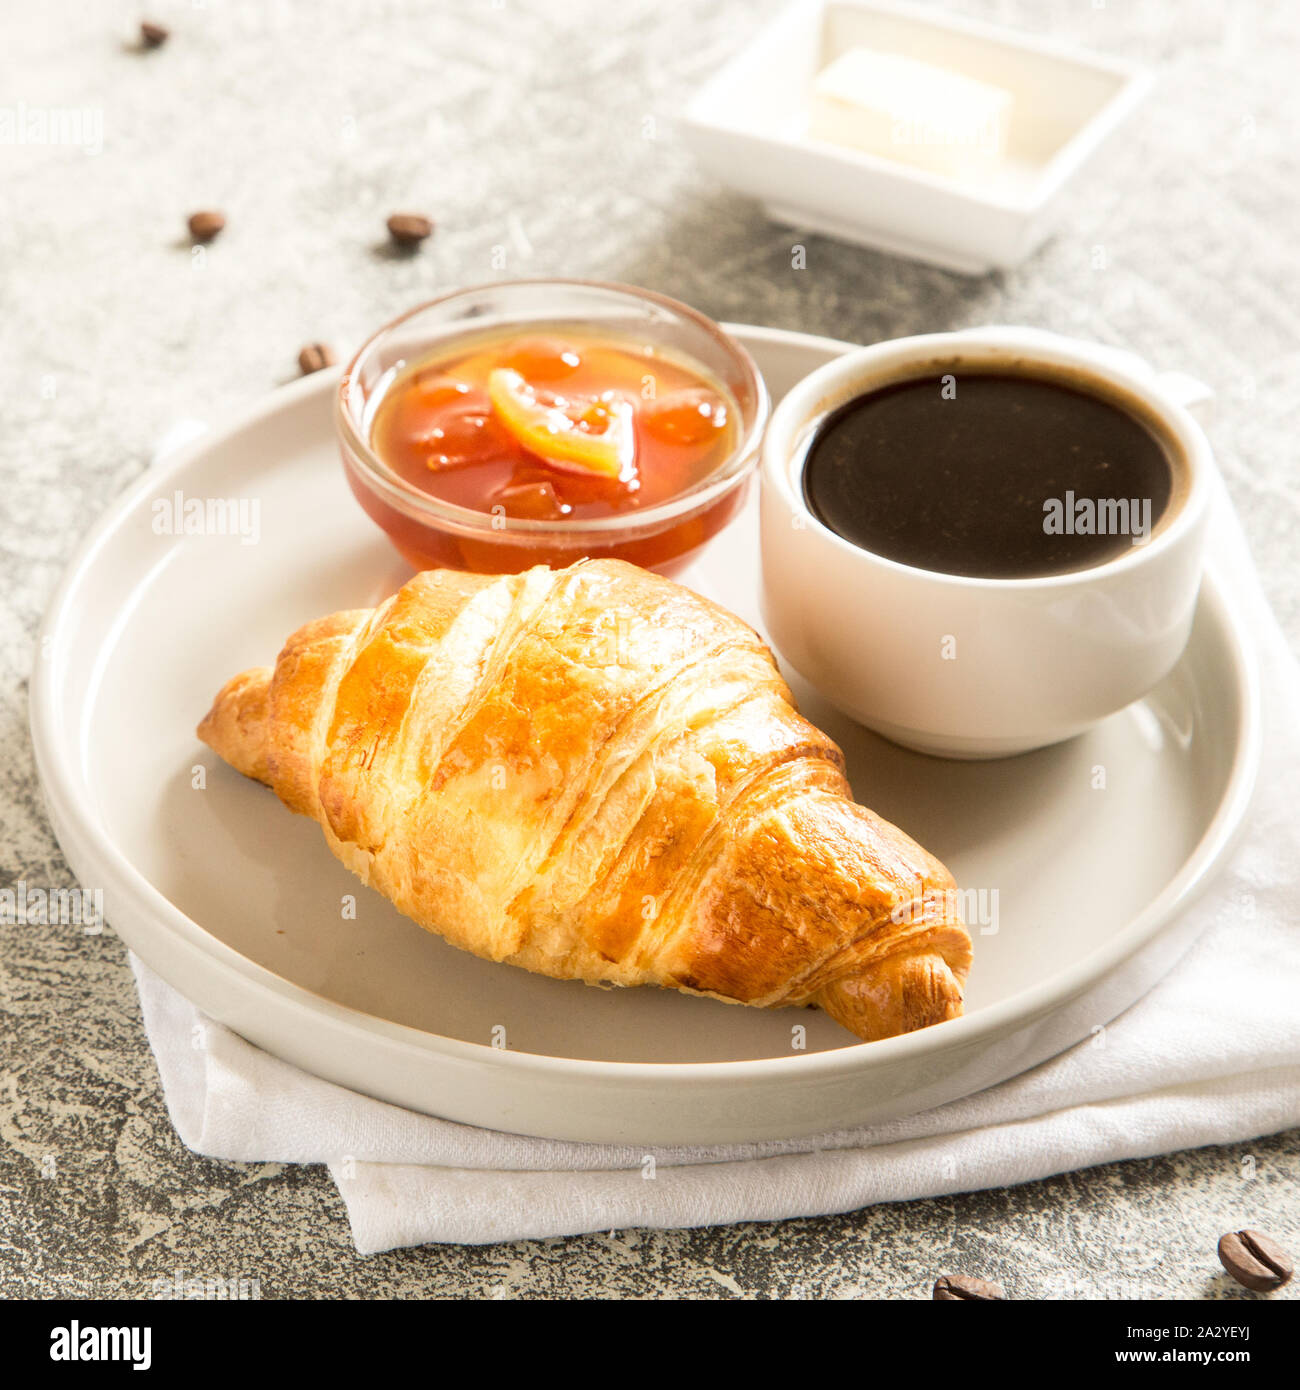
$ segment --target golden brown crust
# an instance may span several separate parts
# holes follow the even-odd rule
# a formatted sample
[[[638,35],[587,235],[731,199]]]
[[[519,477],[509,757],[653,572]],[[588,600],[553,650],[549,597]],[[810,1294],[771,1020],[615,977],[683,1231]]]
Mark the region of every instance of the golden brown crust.
[[[682,587],[619,561],[586,561],[565,570],[490,577],[438,570],[418,575],[378,609],[340,613],[307,625],[289,639],[274,668],[247,672],[227,683],[198,735],[241,771],[269,784],[291,809],[318,819],[335,854],[420,924],[473,953],[554,976],[617,985],[659,984],[758,1006],[816,1003],[862,1039],[890,1036],[958,1015],[971,949],[947,870],[904,834],[851,800],[837,746],[798,715],[768,649],[738,618]]]
[[[267,761],[269,746],[267,731],[271,668],[259,667],[240,673],[226,683],[197,729],[198,737],[244,775],[269,784]]]

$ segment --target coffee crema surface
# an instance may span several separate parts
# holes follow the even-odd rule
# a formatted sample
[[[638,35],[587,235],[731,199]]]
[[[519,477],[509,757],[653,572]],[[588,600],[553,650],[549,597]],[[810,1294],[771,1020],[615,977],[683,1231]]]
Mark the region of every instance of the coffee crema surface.
[[[813,431],[802,478],[808,508],[827,527],[860,548],[916,568],[967,576],[1014,579],[1070,572],[1106,563],[1149,539],[1178,494],[1178,469],[1169,446],[1136,415],[1082,383],[1010,370],[952,368],[885,385],[849,401],[828,415]]]

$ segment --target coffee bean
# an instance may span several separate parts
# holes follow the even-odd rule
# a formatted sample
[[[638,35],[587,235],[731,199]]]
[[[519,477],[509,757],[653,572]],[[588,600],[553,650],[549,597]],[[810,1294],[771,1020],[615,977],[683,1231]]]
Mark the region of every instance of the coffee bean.
[[[420,214],[398,213],[388,217],[387,228],[393,241],[404,247],[413,247],[418,245],[430,236],[435,228],[431,219]]]
[[[1271,1238],[1257,1231],[1244,1230],[1223,1235],[1218,1244],[1218,1255],[1225,1270],[1238,1282],[1247,1288],[1259,1292],[1269,1292],[1287,1283],[1292,1276],[1294,1268],[1292,1258]]]
[[[194,241],[204,243],[212,241],[225,227],[226,219],[221,213],[209,210],[193,213],[188,220],[189,233]]]
[[[170,32],[167,28],[149,21],[143,21],[140,25],[141,42],[144,47],[155,49],[163,45],[170,36]]]
[[[943,1275],[933,1286],[933,1301],[1006,1301],[1006,1296],[1002,1286],[994,1282],[962,1275]]]
[[[336,361],[335,355],[330,347],[323,343],[314,343],[303,347],[298,356],[298,364],[303,375],[311,374],[333,365]]]

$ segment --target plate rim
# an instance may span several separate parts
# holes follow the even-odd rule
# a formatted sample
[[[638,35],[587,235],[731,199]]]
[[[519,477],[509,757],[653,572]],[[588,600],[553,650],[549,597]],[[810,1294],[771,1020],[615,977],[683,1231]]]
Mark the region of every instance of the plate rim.
[[[78,794],[82,742],[59,737],[62,703],[56,674],[61,650],[58,638],[73,620],[72,605],[108,540],[132,518],[139,503],[188,470],[207,451],[317,393],[329,397],[338,371],[324,371],[277,389],[178,450],[173,457],[149,466],[113,501],[76,546],[53,593],[37,636],[29,706],[30,730],[37,769],[56,836],[72,868],[85,880],[80,864],[91,864],[109,902],[123,902],[126,915],[149,918],[217,968],[236,974],[250,987],[276,995],[281,1003],[424,1057],[441,1055],[467,1064],[490,1062],[523,1078],[531,1074],[602,1083],[824,1081],[881,1071],[981,1045],[1060,1010],[1141,952],[1197,897],[1224,862],[1244,824],[1254,789],[1263,742],[1258,657],[1238,606],[1231,599],[1212,565],[1204,572],[1198,606],[1205,602],[1232,656],[1231,679],[1241,715],[1223,794],[1199,840],[1161,891],[1116,934],[1066,970],[970,1015],[889,1039],[788,1056],[700,1062],[646,1062],[575,1058],[495,1048],[401,1024],[331,1000],[239,953],[180,910],[125,855],[91,809],[92,797]],[[782,329],[730,323],[723,325],[743,342],[842,353],[858,346],[843,340]],[[102,660],[103,642],[93,658]]]

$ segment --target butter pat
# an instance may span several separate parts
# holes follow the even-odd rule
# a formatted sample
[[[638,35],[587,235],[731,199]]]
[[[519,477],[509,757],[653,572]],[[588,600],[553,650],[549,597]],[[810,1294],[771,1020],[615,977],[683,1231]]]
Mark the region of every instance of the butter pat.
[[[950,176],[969,178],[983,175],[1003,157],[1014,100],[1009,90],[897,54],[856,47],[841,55],[818,74],[812,86],[810,136]]]

